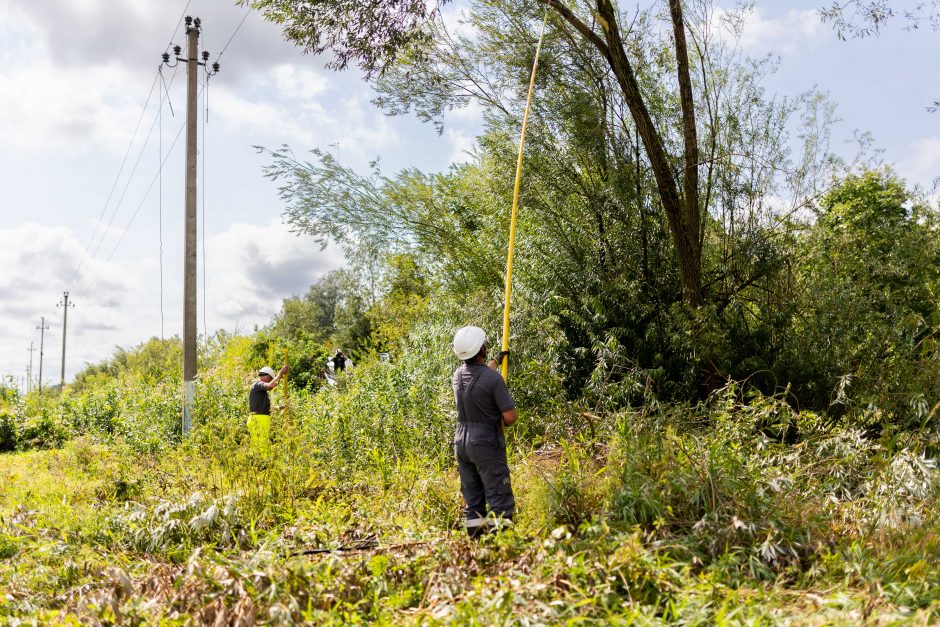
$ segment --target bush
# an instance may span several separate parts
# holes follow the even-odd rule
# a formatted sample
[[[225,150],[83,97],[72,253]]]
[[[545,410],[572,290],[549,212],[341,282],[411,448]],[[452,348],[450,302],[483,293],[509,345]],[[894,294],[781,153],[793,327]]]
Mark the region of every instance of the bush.
[[[874,405],[886,410],[883,419],[913,429],[928,420],[928,406],[936,401],[936,392],[940,387],[940,362],[937,358],[940,333],[940,236],[940,215],[925,204],[915,201],[897,178],[886,172],[871,172],[848,178],[822,199],[820,217],[801,240],[795,254],[796,274],[802,289],[795,304],[793,323],[777,361],[781,379],[793,382],[793,391],[802,403],[824,409],[831,404],[859,406]]]
[[[0,452],[6,452],[15,451],[17,444],[17,434],[16,423],[14,415],[6,412],[0,412]]]

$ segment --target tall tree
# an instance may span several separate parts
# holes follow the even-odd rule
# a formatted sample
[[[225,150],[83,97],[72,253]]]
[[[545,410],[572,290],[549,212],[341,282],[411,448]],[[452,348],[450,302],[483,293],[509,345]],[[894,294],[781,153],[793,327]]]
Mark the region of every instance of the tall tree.
[[[561,17],[563,25],[596,49],[614,75],[622,91],[652,170],[658,195],[671,232],[685,301],[696,307],[704,303],[702,283],[702,206],[700,201],[698,133],[683,5],[682,0],[668,0],[668,12],[672,30],[683,134],[680,154],[670,154],[664,139],[666,131],[654,121],[636,71],[624,42],[620,12],[612,0],[597,0],[593,4],[585,3],[582,8],[590,17],[583,16],[559,0],[536,0]],[[265,18],[283,26],[285,36],[308,52],[332,52],[334,57],[329,66],[342,69],[354,61],[371,79],[404,55],[421,57],[424,44],[432,39],[434,18],[447,0],[441,0],[433,6],[421,0],[329,0],[313,3],[296,0],[249,0],[249,5],[261,11]]]
[[[638,133],[651,164],[658,192],[673,238],[685,300],[694,307],[703,304],[701,214],[698,183],[699,158],[695,106],[692,91],[685,20],[681,0],[668,0],[670,17],[672,24],[683,128],[682,183],[681,189],[663,140],[663,134],[653,120],[638,81],[636,72],[624,45],[619,24],[619,13],[610,0],[597,0],[594,17],[601,30],[601,34],[558,0],[544,0],[546,4],[554,10],[583,37],[594,45],[610,66],[622,90]]]

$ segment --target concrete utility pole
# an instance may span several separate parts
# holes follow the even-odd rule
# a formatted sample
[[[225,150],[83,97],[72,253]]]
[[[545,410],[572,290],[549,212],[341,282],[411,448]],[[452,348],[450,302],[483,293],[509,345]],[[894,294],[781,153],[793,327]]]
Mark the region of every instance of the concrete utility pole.
[[[65,386],[65,367],[66,347],[67,315],[69,307],[75,307],[74,303],[69,303],[69,292],[65,290],[62,302],[58,303],[57,307],[63,307],[63,320],[62,343],[61,375],[60,380],[60,393],[64,392]]]
[[[30,345],[28,350],[30,355],[29,362],[27,370],[27,378],[26,391],[28,394],[31,390],[32,375],[33,361],[33,354],[36,349],[34,347],[34,341],[30,341]]]
[[[39,362],[39,371],[38,388],[40,395],[42,391],[43,373],[44,338],[44,331],[51,328],[45,324],[44,315],[41,318],[41,323],[35,328],[41,331],[40,353]]]
[[[199,62],[198,40],[201,29],[201,19],[186,16],[187,58],[181,58],[181,46],[174,46],[175,62],[170,66],[168,52],[162,55],[163,63],[173,68],[181,61],[187,63],[187,141],[185,185],[184,278],[183,347],[183,412],[182,431],[185,436],[190,431],[195,395],[195,387],[198,332],[197,327],[197,132],[198,109],[197,104],[198,66],[207,67],[209,53],[204,51]],[[209,76],[218,72],[220,64],[214,63],[211,71],[205,69]]]

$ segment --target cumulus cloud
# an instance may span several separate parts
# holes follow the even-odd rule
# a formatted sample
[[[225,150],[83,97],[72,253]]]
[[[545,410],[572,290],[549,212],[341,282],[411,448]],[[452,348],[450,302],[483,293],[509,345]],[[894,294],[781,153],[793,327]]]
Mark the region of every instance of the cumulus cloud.
[[[917,141],[911,151],[910,156],[899,163],[898,168],[901,174],[913,182],[926,185],[930,185],[936,178],[940,177],[940,137],[927,137]]]
[[[0,373],[21,371],[29,357],[25,350],[32,339],[39,349],[40,333],[35,329],[44,315],[50,328],[45,334],[47,367],[58,368],[61,362],[61,310],[55,307],[62,298],[62,287],[69,285],[84,256],[84,247],[68,228],[62,227],[47,227],[32,222],[0,230],[0,262],[6,271],[0,275],[0,325],[5,330],[0,336]],[[95,286],[97,296],[94,303],[83,303],[83,317],[95,321],[96,326],[115,328],[117,307],[130,296],[133,286],[129,276],[119,264],[93,260],[86,263],[83,273],[90,281],[93,276],[103,277]],[[71,326],[70,338],[77,338],[89,330],[81,325]],[[82,282],[80,276],[71,295],[74,300]],[[38,351],[35,366],[38,374]]]
[[[446,136],[453,148],[452,152],[449,158],[450,163],[463,163],[473,160],[473,153],[476,146],[476,136],[472,133],[452,128],[445,129]]]
[[[96,363],[109,357],[116,346],[131,347],[161,332],[161,321],[158,262],[152,258],[106,261],[85,258],[85,247],[69,229],[31,223],[0,230],[0,263],[7,271],[0,275],[0,324],[5,331],[0,336],[0,373],[22,373],[29,358],[27,348],[31,339],[37,348],[34,372],[38,373],[39,317],[45,316],[50,329],[45,332],[45,383],[57,383],[60,364],[62,310],[57,308],[64,286],[71,286],[70,299],[78,306],[69,312],[67,376],[71,377],[86,363]],[[279,311],[284,298],[305,293],[311,284],[343,263],[342,252],[332,247],[322,250],[311,238],[293,234],[276,219],[257,224],[236,223],[206,241],[206,290],[202,289],[203,261],[200,254],[198,322],[200,334],[221,328],[242,330],[267,323]],[[180,333],[181,325],[181,277],[165,268],[163,319],[166,337]],[[70,282],[79,265],[83,270]]]
[[[398,135],[386,116],[372,107],[364,95],[344,95],[331,83],[317,79],[309,73],[302,70],[284,68],[276,74],[274,79],[259,86],[261,92],[270,86],[276,93],[271,99],[247,96],[225,88],[217,90],[213,96],[215,116],[229,130],[268,138],[268,148],[275,148],[284,143],[302,152],[312,146],[324,148],[331,145],[340,152],[343,161],[357,168],[365,168],[382,150],[391,146],[398,140]]]
[[[301,57],[301,50],[271,33],[279,34],[279,27],[264,20],[259,13],[214,0],[175,0],[168,2],[154,2],[150,0],[123,0],[117,3],[98,0],[57,0],[37,2],[33,0],[5,0],[6,24],[16,23],[18,28],[29,29],[41,41],[57,64],[65,68],[82,67],[94,64],[123,64],[137,68],[152,68],[159,62],[159,56],[172,42],[186,47],[183,26],[178,24],[185,8],[188,15],[200,18],[202,23],[202,48],[215,55],[220,53],[244,17],[237,34],[238,45],[226,49],[223,60],[230,68],[233,81],[257,71],[266,71],[280,63]]]
[[[312,238],[291,233],[287,227],[276,219],[264,224],[235,224],[207,241],[207,267],[210,277],[206,298],[220,326],[230,328],[269,321],[278,311],[284,298],[305,293],[310,286],[326,273],[339,267],[343,261],[342,253],[332,248],[322,249]]]
[[[119,153],[126,148],[164,51],[187,2],[155,3],[149,0],[129,0],[117,3],[98,0],[35,2],[31,0],[6,0],[0,19],[0,35],[5,43],[5,62],[0,68],[0,107],[5,114],[0,122],[0,142],[24,151],[39,152],[40,148],[76,152],[100,145]],[[211,86],[243,91],[256,84],[275,85],[272,95],[311,99],[329,86],[331,73],[323,68],[321,60],[303,56],[298,48],[282,40],[278,26],[264,21],[259,14],[212,0],[192,0],[187,12],[203,19],[202,47],[214,54],[221,52],[243,17],[248,15],[222,59],[222,72],[214,78]],[[178,109],[182,105],[183,64],[170,94]],[[159,88],[144,119],[144,133],[155,117]],[[185,44],[181,26],[172,41]],[[281,110],[278,118],[294,119],[293,113]],[[174,70],[164,69],[168,83]],[[42,110],[43,116],[31,115]]]
[[[287,64],[283,64],[276,67],[273,72],[278,92],[283,98],[292,100],[297,99],[309,101],[323,93],[331,85],[328,77],[321,73],[305,68]]]
[[[142,102],[137,99],[138,90],[132,89],[135,85],[146,95],[146,85],[119,68],[113,67],[89,68],[85,73],[58,72],[54,66],[45,61],[36,61],[26,65],[8,63],[0,71],[0,108],[5,112],[0,124],[0,142],[27,154],[51,150],[79,152],[87,149],[90,145],[107,147],[115,151],[125,148],[140,113]],[[35,111],[42,111],[42,115],[35,115]]]
[[[766,11],[756,6],[743,13],[739,43],[744,51],[750,54],[762,54],[773,53],[789,55],[821,41],[828,34],[815,9],[804,10],[792,9],[779,16],[772,16]],[[715,20],[720,24],[732,13],[724,8],[715,11]],[[715,31],[725,39],[733,39],[735,35],[724,25]]]

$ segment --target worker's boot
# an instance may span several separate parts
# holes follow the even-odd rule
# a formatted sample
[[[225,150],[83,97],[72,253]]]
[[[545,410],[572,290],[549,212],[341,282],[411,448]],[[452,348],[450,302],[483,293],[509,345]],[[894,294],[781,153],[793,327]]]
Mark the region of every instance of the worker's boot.
[[[471,527],[467,527],[467,533],[470,538],[477,539],[490,532],[490,525],[481,525],[483,526]]]

